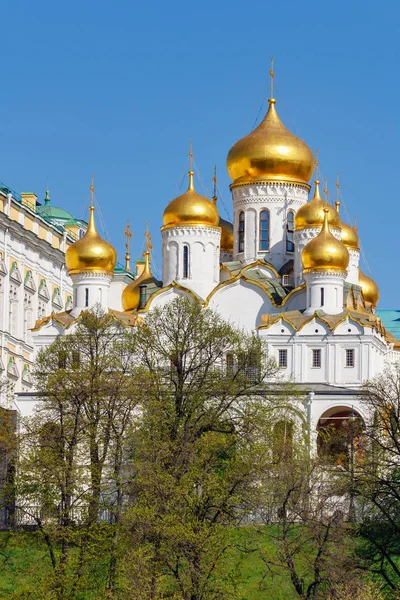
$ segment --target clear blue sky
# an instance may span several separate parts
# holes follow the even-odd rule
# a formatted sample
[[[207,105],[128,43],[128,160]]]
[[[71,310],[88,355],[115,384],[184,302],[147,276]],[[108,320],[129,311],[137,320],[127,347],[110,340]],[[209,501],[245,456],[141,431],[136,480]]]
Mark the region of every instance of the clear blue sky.
[[[186,168],[189,139],[193,139],[196,164],[210,191],[213,163],[218,165],[221,194],[230,214],[232,209],[225,159],[231,144],[250,131],[268,92],[269,59],[274,54],[279,114],[286,125],[314,148],[319,147],[322,173],[328,177],[333,200],[336,171],[340,172],[342,198],[352,219],[356,214],[362,245],[373,276],[381,288],[380,308],[399,308],[399,152],[400,132],[399,109],[399,4],[394,0],[379,3],[363,0],[326,2],[285,0],[241,2],[220,0],[149,2],[89,0],[62,2],[43,0],[4,0],[1,9],[0,180],[17,191],[35,191],[41,199],[48,181],[53,203],[82,218],[87,218],[91,172],[95,173],[96,193],[110,240],[116,246],[121,263],[124,252],[123,229],[128,218],[133,229],[132,256],[139,256],[143,248],[145,222],[149,219],[157,263],[160,267],[160,228],[164,206],[177,194]],[[220,205],[222,217],[228,216]]]

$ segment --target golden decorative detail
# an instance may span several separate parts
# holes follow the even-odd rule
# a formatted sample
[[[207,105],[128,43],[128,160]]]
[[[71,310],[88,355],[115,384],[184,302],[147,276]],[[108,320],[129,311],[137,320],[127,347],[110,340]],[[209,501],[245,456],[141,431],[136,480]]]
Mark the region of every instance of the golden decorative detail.
[[[329,270],[346,271],[349,261],[349,254],[347,249],[343,243],[335,238],[330,231],[329,226],[329,211],[326,207],[324,210],[324,222],[320,233],[316,237],[309,241],[303,250],[301,255],[303,268],[303,272],[306,273],[313,271],[322,271]]]
[[[359,268],[359,273],[358,284],[361,288],[365,302],[375,307],[378,303],[380,295],[379,288],[375,281],[364,273]]]
[[[128,221],[125,228],[124,232],[126,240],[125,245],[126,250],[125,257],[125,270],[129,272],[131,271],[130,262],[130,241],[133,235],[132,231],[131,230],[129,221]]]
[[[190,148],[190,169],[188,173],[189,179],[188,190],[174,199],[167,205],[163,215],[163,223],[164,227],[168,227],[178,225],[204,225],[213,227],[218,226],[219,220],[218,211],[214,203],[209,200],[195,191],[193,178],[192,161],[193,154]]]
[[[315,188],[313,198],[298,210],[295,216],[295,230],[302,230],[308,228],[316,228],[321,227],[324,221],[324,210],[328,208],[328,222],[330,227],[335,228],[340,228],[340,217],[334,207],[327,203],[321,198],[319,186],[320,183],[318,179],[315,182]]]
[[[93,205],[94,185],[92,176],[92,183],[90,187],[92,194],[88,227],[83,237],[74,243],[67,249],[65,257],[67,268],[70,275],[86,272],[104,272],[109,274],[113,274],[117,259],[116,252],[112,245],[101,238],[96,229],[94,214],[95,209]]]
[[[270,98],[268,111],[262,122],[249,134],[234,144],[228,153],[227,162],[228,173],[235,185],[247,183],[267,181],[279,181],[304,184],[308,184],[312,174],[314,163],[314,158],[311,150],[306,144],[287,129],[278,116],[275,106],[276,102],[275,98]]]

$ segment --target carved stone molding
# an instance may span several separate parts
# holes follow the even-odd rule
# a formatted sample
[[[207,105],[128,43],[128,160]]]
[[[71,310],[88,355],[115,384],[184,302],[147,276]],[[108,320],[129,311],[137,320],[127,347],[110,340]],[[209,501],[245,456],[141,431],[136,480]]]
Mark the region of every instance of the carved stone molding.
[[[191,236],[202,237],[215,238],[219,239],[221,232],[219,228],[196,226],[176,226],[163,230],[163,236],[171,238],[172,237],[186,237]]]
[[[332,269],[325,269],[327,270],[319,271],[311,271],[304,274],[306,279],[311,275],[314,280],[317,279],[323,279],[327,277],[328,276],[332,276],[336,278],[341,278],[345,279],[347,275],[347,271],[340,271]]]
[[[71,274],[71,278],[75,281],[79,281],[89,279],[102,279],[111,282],[111,281],[113,277],[110,273],[99,271],[97,272],[89,271],[87,272],[82,272],[78,274]]]
[[[309,241],[317,236],[321,232],[321,228],[307,228],[300,230],[295,230],[294,235],[294,239],[295,243],[303,241],[307,243]],[[334,237],[339,240],[341,239],[341,229],[331,227],[330,230]]]
[[[271,198],[282,199],[290,198],[295,199],[300,199],[307,202],[308,196],[308,191],[303,187],[288,184],[266,183],[267,184],[247,185],[235,188],[232,190],[232,194],[235,201],[240,199],[249,198],[256,198],[259,196]]]

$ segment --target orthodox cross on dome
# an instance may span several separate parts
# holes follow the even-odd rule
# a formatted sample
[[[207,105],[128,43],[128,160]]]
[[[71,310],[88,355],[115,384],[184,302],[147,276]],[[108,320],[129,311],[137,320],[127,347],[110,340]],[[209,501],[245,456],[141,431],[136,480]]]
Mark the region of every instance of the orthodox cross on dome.
[[[269,73],[270,75],[270,98],[273,98],[274,96],[274,79],[275,75],[274,70],[274,56],[272,56],[271,59],[271,65]]]
[[[327,202],[329,198],[328,185],[328,178],[325,178],[324,191],[323,189]]]
[[[94,196],[95,192],[94,181],[94,174],[92,174],[91,184],[90,187],[91,195],[91,199],[90,206],[93,207],[94,207]]]
[[[129,221],[127,221],[126,226],[124,232],[126,240],[125,245],[126,249],[125,260],[125,270],[130,272],[131,268],[130,267],[130,245],[133,234],[131,230]]]
[[[148,222],[146,222],[145,236],[146,238],[146,252],[150,253],[150,252],[153,247],[151,237],[150,231],[149,233],[148,228]]]
[[[315,167],[315,172],[316,180],[319,180],[319,165],[320,167],[319,158],[319,150],[320,149],[316,148],[315,157],[315,163],[314,161]]]
[[[339,172],[337,172],[336,177],[336,184],[335,182],[336,190],[336,199],[335,204],[337,212],[339,213],[340,202],[339,199],[340,189],[339,176]]]
[[[214,203],[215,205],[217,201],[217,186],[218,182],[217,175],[217,168],[215,164],[214,166],[214,173],[212,179],[214,186],[213,191],[213,195],[212,199]]]
[[[192,172],[193,170],[193,157],[192,144],[192,140],[190,140],[189,157],[189,171]]]

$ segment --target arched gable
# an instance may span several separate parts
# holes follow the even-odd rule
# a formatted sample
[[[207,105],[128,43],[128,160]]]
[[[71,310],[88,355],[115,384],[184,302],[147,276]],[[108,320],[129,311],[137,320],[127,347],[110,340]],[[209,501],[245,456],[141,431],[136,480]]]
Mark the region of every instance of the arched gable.
[[[286,311],[301,310],[306,309],[306,288],[305,284],[303,284],[297,288],[293,289],[284,299],[282,303],[282,310]]]
[[[254,282],[243,278],[237,278],[223,283],[216,287],[206,300],[205,305],[219,312],[222,317],[249,331],[254,329],[260,324],[262,314],[272,312],[273,308],[272,301],[266,290]]]
[[[138,311],[138,313],[144,313],[156,307],[162,307],[169,302],[180,296],[186,296],[190,301],[201,303],[201,299],[192,291],[174,282],[171,283],[171,284],[163,288],[161,288],[150,297],[146,305],[143,309]]]

